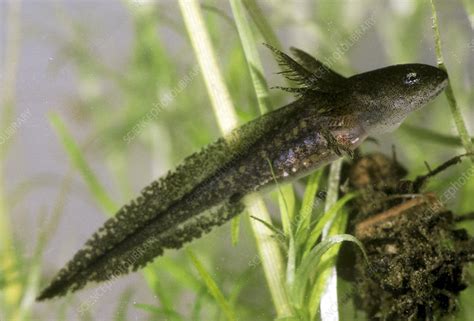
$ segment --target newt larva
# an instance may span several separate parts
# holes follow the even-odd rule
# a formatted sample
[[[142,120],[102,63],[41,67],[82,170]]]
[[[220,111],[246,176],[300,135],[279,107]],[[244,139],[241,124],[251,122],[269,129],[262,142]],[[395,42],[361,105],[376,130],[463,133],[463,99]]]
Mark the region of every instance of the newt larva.
[[[300,49],[291,48],[296,60],[271,47],[280,65],[285,67],[284,76],[297,82],[301,87],[285,89],[298,95],[294,102],[262,116],[236,129],[227,137],[219,139],[198,152],[188,157],[175,169],[143,189],[140,196],[123,207],[95,233],[41,293],[37,300],[44,300],[83,288],[88,281],[106,281],[142,267],[163,253],[164,249],[177,248],[242,212],[244,208],[242,200],[245,195],[273,187],[275,181],[290,181],[310,173],[316,169],[342,156],[343,151],[349,154],[369,136],[393,130],[412,112],[432,101],[447,86],[447,75],[443,70],[425,64],[407,64],[390,66],[345,78]]]

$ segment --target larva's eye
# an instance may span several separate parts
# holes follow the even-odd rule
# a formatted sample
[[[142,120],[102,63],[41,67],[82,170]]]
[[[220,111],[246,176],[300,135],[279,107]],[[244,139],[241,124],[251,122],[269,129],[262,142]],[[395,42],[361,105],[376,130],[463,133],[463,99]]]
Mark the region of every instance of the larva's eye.
[[[413,72],[409,72],[411,73],[406,74],[404,78],[404,83],[407,85],[413,85],[419,82],[420,79],[419,78],[417,74],[418,73]]]

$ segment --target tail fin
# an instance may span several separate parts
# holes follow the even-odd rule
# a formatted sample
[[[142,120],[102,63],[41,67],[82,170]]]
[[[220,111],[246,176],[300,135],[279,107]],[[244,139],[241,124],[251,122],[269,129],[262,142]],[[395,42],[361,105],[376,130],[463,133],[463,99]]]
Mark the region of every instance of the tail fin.
[[[284,121],[297,113],[301,105],[294,103],[264,115],[236,129],[226,138],[221,138],[201,151],[192,155],[173,171],[164,177],[146,187],[138,198],[120,209],[116,216],[110,219],[87,241],[85,245],[58,274],[47,288],[39,295],[38,300],[60,296],[83,287],[89,281],[102,281],[109,280],[115,275],[125,274],[142,266],[163,252],[164,248],[179,248],[185,242],[209,230],[212,226],[222,224],[229,218],[242,211],[243,205],[239,202],[224,202],[213,210],[209,216],[202,217],[205,205],[198,202],[188,202],[188,208],[178,206],[194,188],[213,175],[236,157],[243,155],[263,136],[275,128],[279,128]],[[114,268],[131,258],[136,257],[126,270],[115,273]],[[139,249],[140,255],[133,251]]]
[[[153,220],[137,233],[133,233],[112,247],[96,249],[90,245],[101,238],[100,231],[94,235],[66,266],[61,270],[48,287],[43,290],[37,299],[39,301],[63,295],[83,288],[89,281],[102,282],[110,282],[120,276],[143,267],[157,256],[161,255],[166,248],[180,248],[183,244],[208,232],[212,227],[221,225],[244,210],[244,205],[240,202],[233,203],[228,201],[209,210],[196,215],[190,215],[189,210],[176,211],[167,213]],[[109,223],[109,231],[120,227],[121,221],[114,221],[114,225]],[[182,222],[177,224],[173,221],[178,217],[189,217]]]

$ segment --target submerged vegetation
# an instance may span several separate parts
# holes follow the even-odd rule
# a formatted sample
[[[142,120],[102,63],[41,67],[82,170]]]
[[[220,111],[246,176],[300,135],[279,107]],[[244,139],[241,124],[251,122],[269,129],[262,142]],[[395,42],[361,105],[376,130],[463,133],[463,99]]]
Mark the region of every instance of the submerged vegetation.
[[[367,218],[417,199],[419,190],[386,190],[387,186],[397,186],[406,173],[399,163],[409,170],[408,178],[413,182],[432,165],[463,152],[472,152],[473,84],[474,45],[471,40],[474,24],[472,8],[468,2],[434,2],[432,11],[429,1],[352,1],[262,2],[253,0],[207,1],[153,2],[129,0],[118,5],[129,18],[132,40],[126,56],[113,56],[119,50],[98,38],[97,30],[82,17],[72,16],[66,4],[52,2],[48,5],[66,36],[60,32],[52,37],[60,59],[55,68],[72,68],[64,63],[73,64],[78,86],[61,108],[49,108],[49,124],[70,163],[61,180],[45,176],[28,178],[18,186],[9,186],[13,157],[19,157],[11,146],[23,143],[13,132],[37,120],[20,116],[30,113],[16,96],[21,24],[29,23],[20,14],[30,6],[10,1],[6,6],[6,46],[2,80],[0,214],[0,319],[16,320],[303,320],[367,320],[371,318],[431,320],[436,316],[468,321],[473,312],[474,287],[464,289],[474,271],[466,263],[472,259],[473,222],[458,218],[474,210],[474,178],[470,159],[427,180],[423,187],[444,204],[433,211],[421,211],[422,203],[382,223],[390,225],[368,229]],[[44,303],[33,302],[41,287],[83,241],[74,240],[60,261],[51,238],[63,228],[95,230],[97,224],[85,221],[101,212],[110,216],[137,191],[194,151],[235,127],[286,103],[289,98],[284,92],[267,89],[282,83],[272,72],[280,70],[262,43],[281,49],[292,46],[305,48],[332,68],[348,75],[388,65],[413,62],[437,63],[449,73],[451,83],[447,95],[411,117],[397,132],[361,146],[361,156],[373,150],[388,152],[394,144],[399,160],[386,172],[370,171],[367,181],[384,178],[382,186],[374,185],[369,196],[353,185],[340,161],[292,185],[282,185],[264,198],[249,200],[249,212],[181,251],[169,251],[140,272],[142,280],[134,282],[113,278],[78,295]],[[26,196],[52,181],[58,196],[34,205],[34,213],[24,214],[15,205],[27,201]],[[70,207],[65,213],[66,196],[77,195],[74,178],[82,182],[79,188],[96,207],[96,213],[87,216]],[[39,222],[34,251],[26,251],[26,241],[14,214]],[[335,268],[342,241],[356,246],[343,245],[339,262],[349,247],[357,262],[344,266],[351,276]],[[60,218],[83,215],[82,226],[67,226]],[[86,13],[96,11],[93,2],[81,6]],[[112,57],[102,55],[102,46],[111,47]],[[368,216],[353,219],[354,210]],[[389,239],[382,246],[372,240]],[[348,165],[357,167],[357,156]],[[398,265],[386,262],[395,257]],[[120,282],[128,287],[118,291]]]

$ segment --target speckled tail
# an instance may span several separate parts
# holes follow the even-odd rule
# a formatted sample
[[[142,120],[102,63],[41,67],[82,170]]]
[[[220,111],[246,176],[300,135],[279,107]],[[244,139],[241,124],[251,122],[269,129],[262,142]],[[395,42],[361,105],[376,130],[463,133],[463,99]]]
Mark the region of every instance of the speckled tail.
[[[158,256],[162,254],[164,249],[171,248],[180,248],[185,243],[210,231],[212,227],[221,225],[244,210],[244,205],[240,202],[225,202],[197,215],[190,214],[189,210],[177,210],[152,221],[138,233],[133,234],[92,260],[89,260],[94,249],[87,246],[80,250],[68,264],[58,274],[47,288],[43,290],[37,300],[42,300],[58,296],[81,289],[90,281],[101,282],[112,282],[118,277],[141,268]],[[182,217],[189,217],[176,225],[175,221],[176,217]],[[94,235],[93,239],[98,237],[99,232]]]

